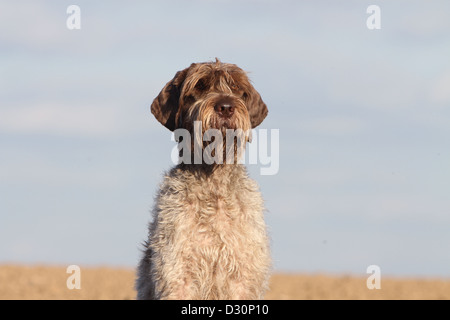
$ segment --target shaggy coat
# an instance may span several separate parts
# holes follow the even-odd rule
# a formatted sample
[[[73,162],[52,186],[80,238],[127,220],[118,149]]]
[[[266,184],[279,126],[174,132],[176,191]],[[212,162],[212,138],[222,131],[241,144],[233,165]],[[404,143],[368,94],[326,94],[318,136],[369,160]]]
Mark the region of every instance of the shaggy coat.
[[[149,227],[149,237],[145,244],[144,255],[139,265],[136,286],[139,299],[262,299],[267,286],[271,264],[268,238],[263,213],[263,201],[256,182],[249,178],[245,167],[240,164],[191,164],[181,163],[169,171],[165,176],[157,194],[153,211],[153,219]],[[151,109],[157,120],[170,130],[186,129],[193,134],[193,121],[202,121],[202,133],[211,128],[223,131],[227,129],[241,129],[246,133],[244,142],[250,139],[250,129],[260,124],[267,114],[267,107],[249,81],[244,71],[235,65],[222,63],[218,60],[215,62],[194,64],[180,72],[165,86],[153,103]],[[198,137],[193,137],[192,142],[198,141]],[[206,144],[201,140],[202,149]]]

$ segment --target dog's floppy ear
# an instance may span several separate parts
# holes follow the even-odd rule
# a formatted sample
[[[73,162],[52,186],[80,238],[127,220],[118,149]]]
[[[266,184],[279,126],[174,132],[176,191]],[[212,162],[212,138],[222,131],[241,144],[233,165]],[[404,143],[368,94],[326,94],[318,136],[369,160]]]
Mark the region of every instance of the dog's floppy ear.
[[[246,103],[250,118],[252,128],[256,127],[264,120],[268,113],[268,109],[266,105],[263,101],[259,93],[251,85],[249,92]]]
[[[187,74],[188,68],[183,70],[176,73],[173,79],[166,84],[159,94],[153,101],[151,107],[151,111],[157,120],[167,128],[172,131],[178,128],[178,121],[180,110],[179,102],[182,86]]]

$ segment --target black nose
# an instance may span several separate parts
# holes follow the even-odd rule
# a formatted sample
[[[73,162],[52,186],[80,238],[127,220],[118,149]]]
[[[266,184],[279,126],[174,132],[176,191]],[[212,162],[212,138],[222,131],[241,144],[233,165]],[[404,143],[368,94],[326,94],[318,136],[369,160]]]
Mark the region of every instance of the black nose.
[[[228,104],[220,103],[216,105],[215,104],[214,110],[215,108],[216,113],[225,118],[228,118],[232,116],[234,112],[234,107],[232,104]]]

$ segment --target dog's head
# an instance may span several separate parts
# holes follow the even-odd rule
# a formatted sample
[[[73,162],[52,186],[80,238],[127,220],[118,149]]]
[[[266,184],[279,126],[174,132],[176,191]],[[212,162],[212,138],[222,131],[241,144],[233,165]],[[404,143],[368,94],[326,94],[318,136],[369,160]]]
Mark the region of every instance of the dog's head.
[[[216,58],[216,62],[194,63],[189,67],[176,73],[175,77],[167,83],[160,93],[154,100],[151,106],[151,111],[156,119],[171,131],[182,128],[192,131],[193,121],[202,121],[203,130],[212,129],[241,129],[246,131],[259,125],[267,115],[268,109],[258,93],[251,84],[245,72],[235,64],[222,63]]]

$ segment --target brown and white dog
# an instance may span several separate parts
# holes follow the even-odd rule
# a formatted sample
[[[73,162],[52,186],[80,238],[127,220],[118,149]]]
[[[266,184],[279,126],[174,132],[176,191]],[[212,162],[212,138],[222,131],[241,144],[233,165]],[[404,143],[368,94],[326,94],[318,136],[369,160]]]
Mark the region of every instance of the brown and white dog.
[[[145,244],[144,255],[139,265],[136,286],[138,299],[262,299],[268,284],[271,266],[269,244],[264,217],[263,201],[257,183],[249,178],[245,166],[240,164],[192,162],[177,164],[166,174],[156,197],[152,221],[149,227],[149,237]],[[259,125],[268,113],[267,107],[250,82],[245,72],[234,64],[222,63],[217,58],[215,62],[194,63],[189,67],[176,73],[175,77],[167,83],[151,105],[151,110],[156,119],[171,131],[183,129],[191,134],[193,143],[198,140],[194,135],[194,123],[200,121],[202,134],[212,128],[224,134],[229,129],[245,131],[244,139],[248,141],[251,129]],[[201,149],[206,147],[205,141],[200,141]]]

